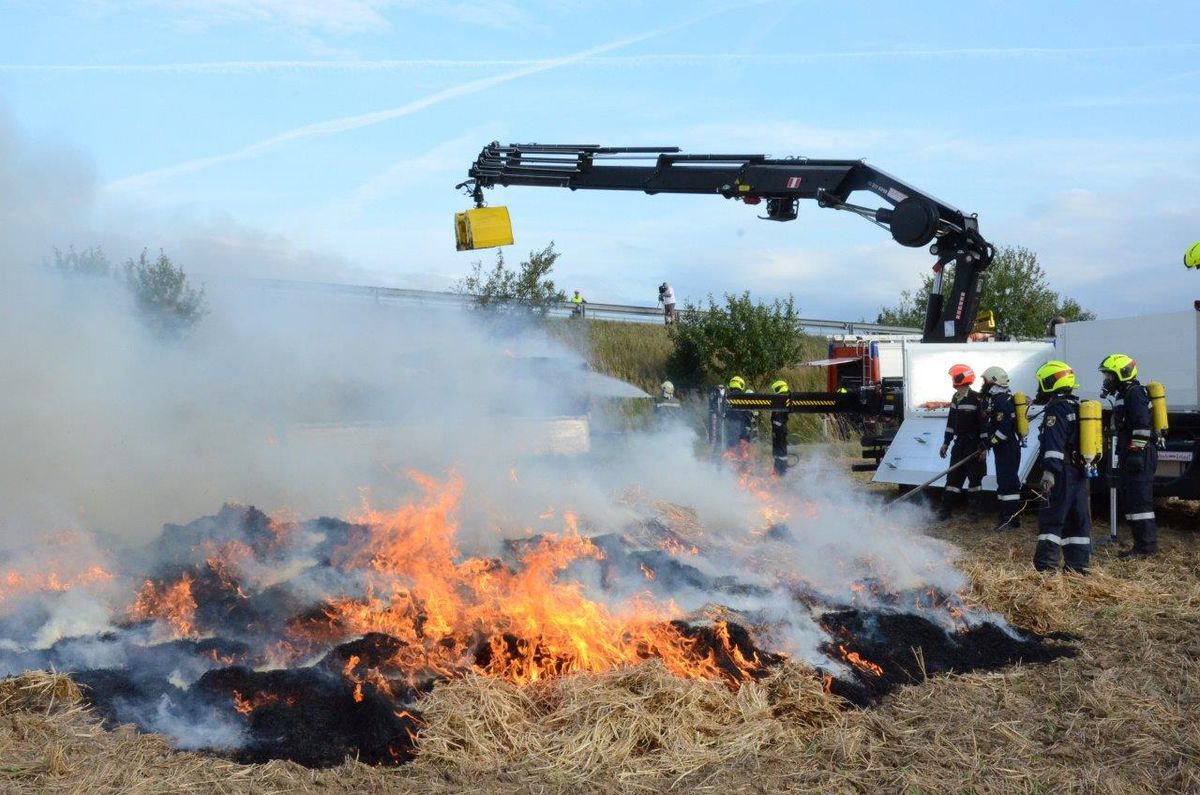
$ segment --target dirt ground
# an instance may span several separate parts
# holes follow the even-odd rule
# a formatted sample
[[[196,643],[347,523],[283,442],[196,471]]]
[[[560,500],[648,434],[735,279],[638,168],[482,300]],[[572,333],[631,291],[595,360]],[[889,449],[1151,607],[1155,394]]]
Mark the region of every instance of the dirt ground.
[[[744,731],[726,747],[714,740],[694,765],[664,762],[665,749],[627,743],[619,748],[621,712],[588,713],[616,716],[613,736],[581,735],[580,744],[597,743],[592,755],[612,754],[613,766],[592,767],[584,780],[553,756],[499,756],[494,763],[444,741],[441,753],[403,768],[378,769],[351,762],[331,770],[311,771],[287,762],[243,767],[217,758],[173,751],[163,740],[124,729],[108,733],[78,703],[69,683],[33,680],[0,693],[0,791],[49,793],[518,792],[624,792],[1021,793],[1200,793],[1200,512],[1189,503],[1160,504],[1163,552],[1156,560],[1118,561],[1114,546],[1098,546],[1089,578],[1038,575],[1031,570],[1034,527],[997,536],[981,532],[992,517],[977,515],[931,527],[930,533],[956,541],[964,551],[960,564],[972,581],[972,599],[1022,626],[1077,635],[1078,656],[1043,666],[1018,666],[1000,672],[936,677],[901,688],[876,708],[823,710],[802,718],[763,701],[756,726],[769,728],[769,737]],[[750,722],[753,704],[726,700]]]

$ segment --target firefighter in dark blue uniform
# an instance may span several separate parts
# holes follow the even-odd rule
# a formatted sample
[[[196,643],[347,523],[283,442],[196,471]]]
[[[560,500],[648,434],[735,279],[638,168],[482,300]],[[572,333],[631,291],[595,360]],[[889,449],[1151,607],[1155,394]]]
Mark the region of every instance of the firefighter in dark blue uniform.
[[[994,457],[997,486],[998,524],[992,529],[996,533],[1008,528],[1020,528],[1019,517],[1015,516],[1020,504],[1021,481],[1019,475],[1021,452],[1021,442],[1016,429],[1016,410],[1012,394],[1009,390],[1009,376],[1003,368],[991,366],[982,373],[985,423],[981,435],[980,460],[986,464],[987,451],[991,450]]]
[[[1116,455],[1119,466],[1118,498],[1133,535],[1133,548],[1120,553],[1121,557],[1143,557],[1158,553],[1157,528],[1153,505],[1153,484],[1157,463],[1157,452],[1151,418],[1150,401],[1146,388],[1137,380],[1138,371],[1136,363],[1130,356],[1118,353],[1105,358],[1098,367],[1104,378],[1102,396],[1114,396],[1112,419],[1117,433]]]
[[[974,371],[966,365],[956,363],[949,371],[955,390],[948,413],[944,442],[938,454],[945,459],[949,450],[951,466],[967,462],[947,475],[942,504],[938,517],[941,521],[949,518],[954,507],[967,503],[967,494],[981,492],[985,464],[979,459],[982,403],[978,393],[969,388],[975,378]],[[969,483],[964,493],[964,482]]]
[[[1065,570],[1086,573],[1091,552],[1089,501],[1089,481],[1079,453],[1079,400],[1072,392],[1078,385],[1073,370],[1063,361],[1050,361],[1041,366],[1036,373],[1038,392],[1035,402],[1045,406],[1039,433],[1042,471],[1040,490],[1046,502],[1039,511],[1039,532],[1033,565],[1040,571],[1053,571],[1059,569],[1060,559]]]
[[[739,448],[742,442],[750,443],[751,439],[751,424],[753,415],[751,411],[730,409],[725,412],[725,442],[727,449]],[[743,395],[748,393],[744,378],[738,375],[730,377],[727,388],[728,394],[735,396]]]
[[[786,411],[774,411],[771,413],[772,449],[775,475],[782,477],[788,469],[788,425],[790,414]],[[787,382],[781,378],[771,383],[771,392],[776,395],[782,395],[790,392],[790,388]]]

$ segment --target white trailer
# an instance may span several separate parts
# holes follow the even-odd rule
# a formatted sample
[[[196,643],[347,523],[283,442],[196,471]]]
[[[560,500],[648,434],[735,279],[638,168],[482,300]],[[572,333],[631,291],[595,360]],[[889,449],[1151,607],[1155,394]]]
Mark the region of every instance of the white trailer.
[[[1140,382],[1158,381],[1165,386],[1169,411],[1170,429],[1165,448],[1159,451],[1155,493],[1161,496],[1175,496],[1193,499],[1200,498],[1200,479],[1192,464],[1200,458],[1196,443],[1200,436],[1200,311],[1193,310],[1145,316],[1068,323],[1058,327],[1055,356],[1071,365],[1080,383],[1080,396],[1086,399],[1099,399],[1102,382],[1097,366],[1107,355],[1119,352],[1129,355],[1138,362]]]
[[[923,483],[949,464],[938,456],[947,414],[946,408],[931,408],[929,404],[948,401],[952,392],[947,373],[951,365],[964,362],[980,374],[987,366],[998,365],[1009,371],[1013,391],[1025,392],[1032,400],[1036,392],[1035,371],[1045,360],[1060,359],[1071,365],[1080,383],[1079,396],[1083,399],[1100,399],[1101,377],[1097,368],[1104,357],[1115,352],[1127,353],[1138,362],[1141,382],[1160,381],[1166,388],[1171,428],[1165,448],[1160,451],[1156,495],[1200,499],[1200,474],[1192,465],[1200,459],[1200,310],[1135,317],[1075,322],[1058,326],[1056,340],[1041,342],[924,343],[911,341],[901,343],[904,356],[904,419],[875,471],[874,482],[910,485]],[[1023,481],[1037,460],[1038,409],[1031,406],[1031,430],[1022,454],[1020,473]],[[991,457],[982,488],[990,492],[996,489]],[[933,485],[944,486],[944,477]]]
[[[1097,367],[1108,354],[1120,352],[1132,356],[1138,363],[1140,382],[1159,381],[1166,387],[1169,408],[1175,412],[1197,412],[1200,407],[1200,312],[1194,310],[1149,316],[1075,322],[1059,326],[1054,355],[1072,366],[1080,383],[1079,395],[1084,399],[1099,399],[1102,380]]]
[[[915,485],[923,483],[950,464],[939,456],[948,413],[946,406],[953,392],[948,372],[952,365],[961,363],[970,366],[978,375],[989,366],[1001,366],[1009,372],[1013,391],[1022,391],[1032,396],[1035,392],[1035,371],[1042,363],[1053,357],[1054,346],[1048,342],[925,343],[904,342],[904,420],[874,473],[873,482],[903,485]],[[1032,418],[1030,438],[1022,452],[1020,475],[1024,480],[1037,459],[1037,418]],[[993,461],[989,458],[982,489],[995,492],[996,484]],[[932,485],[945,486],[944,476]]]

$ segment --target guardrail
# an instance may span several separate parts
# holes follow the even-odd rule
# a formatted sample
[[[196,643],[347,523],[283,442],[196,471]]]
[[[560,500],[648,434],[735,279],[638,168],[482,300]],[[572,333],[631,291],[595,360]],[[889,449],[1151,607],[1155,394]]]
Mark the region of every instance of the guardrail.
[[[459,308],[469,305],[472,297],[466,294],[411,289],[274,279],[236,279],[239,284],[249,283],[270,290],[317,292],[380,304],[414,305]],[[921,329],[853,321],[809,318],[801,318],[799,322],[805,332],[827,336],[836,334],[888,336],[921,335]],[[664,314],[662,308],[588,302],[583,305],[582,316],[589,319],[645,323],[664,323]],[[568,301],[549,308],[548,315],[568,318],[576,314],[576,305]]]

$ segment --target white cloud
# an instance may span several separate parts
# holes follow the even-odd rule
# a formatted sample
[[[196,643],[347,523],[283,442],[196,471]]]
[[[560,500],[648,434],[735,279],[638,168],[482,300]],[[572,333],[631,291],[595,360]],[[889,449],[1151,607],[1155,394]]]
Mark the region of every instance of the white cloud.
[[[1188,245],[1200,236],[1200,201],[1192,187],[1200,176],[1200,166],[1185,163],[1173,174],[1144,179],[1122,190],[1105,191],[1076,188],[1062,191],[1028,209],[1024,214],[1001,221],[998,231],[1010,240],[1018,241],[1037,252],[1052,286],[1105,318],[1190,308],[1192,300],[1200,297],[1200,279],[1182,266],[1182,256]]]

